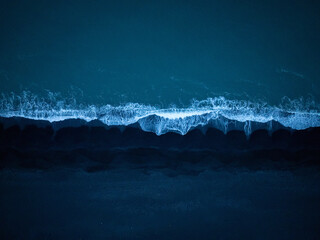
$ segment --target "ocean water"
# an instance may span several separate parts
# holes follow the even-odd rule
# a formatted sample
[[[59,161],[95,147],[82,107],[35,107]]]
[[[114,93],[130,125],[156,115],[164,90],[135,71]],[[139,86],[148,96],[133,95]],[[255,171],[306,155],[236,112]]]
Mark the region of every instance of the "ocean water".
[[[291,239],[320,239],[320,33],[320,1],[302,0],[243,0],[115,0],[0,0],[0,239]]]
[[[211,120],[221,116],[230,120],[264,122],[274,120],[287,127],[298,129],[319,126],[320,76],[319,64],[320,48],[318,43],[320,39],[320,5],[311,1],[270,1],[266,2],[244,1],[105,1],[31,1],[1,1],[0,48],[0,91],[1,95],[0,116],[17,116],[54,121],[70,118],[81,118],[87,120],[98,119],[109,125],[127,125],[139,121],[143,129],[161,134],[171,130],[184,134],[193,127],[207,124]],[[146,121],[140,120],[154,114],[160,118]],[[229,125],[223,120],[223,125]]]

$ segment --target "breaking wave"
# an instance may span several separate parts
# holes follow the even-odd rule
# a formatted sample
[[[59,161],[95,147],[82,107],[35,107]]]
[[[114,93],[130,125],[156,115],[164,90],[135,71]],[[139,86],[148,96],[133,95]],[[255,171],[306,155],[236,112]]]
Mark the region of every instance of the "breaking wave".
[[[194,100],[188,107],[180,108],[174,107],[163,108],[135,103],[128,103],[117,106],[107,105],[100,106],[79,104],[75,98],[63,98],[58,94],[49,92],[46,97],[39,97],[29,92],[24,92],[20,95],[11,94],[9,95],[2,95],[0,102],[0,116],[8,118],[11,117],[22,117],[30,119],[43,120],[47,120],[51,122],[62,121],[68,119],[82,119],[88,122],[95,120],[99,120],[103,123],[109,126],[125,126],[133,124],[138,124],[142,130],[154,132],[159,135],[169,132],[176,132],[184,135],[190,130],[196,128],[214,127],[221,130],[226,133],[231,130],[243,130],[248,136],[253,131],[259,129],[265,129],[272,131],[282,128],[289,128],[299,130],[314,127],[320,127],[320,115],[319,106],[312,101],[304,101],[303,99],[295,100],[284,98],[279,106],[271,106],[262,102],[253,102],[241,100],[230,100],[223,97],[210,98],[200,101]]]

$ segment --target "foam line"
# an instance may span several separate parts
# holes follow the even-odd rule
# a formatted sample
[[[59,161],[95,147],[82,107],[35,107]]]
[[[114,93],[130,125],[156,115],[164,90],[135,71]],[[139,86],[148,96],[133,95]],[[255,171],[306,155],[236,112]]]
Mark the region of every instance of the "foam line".
[[[187,107],[183,108],[169,107],[171,108],[161,108],[135,103],[128,103],[123,105],[117,106],[106,105],[102,106],[88,106],[76,104],[76,100],[69,104],[67,100],[50,98],[50,100],[37,97],[26,93],[23,97],[13,97],[3,96],[0,105],[0,117],[20,117],[39,120],[46,120],[52,122],[62,121],[68,119],[81,119],[86,121],[99,120],[108,126],[119,125],[127,126],[133,124],[139,124],[142,130],[154,132],[159,135],[172,131],[183,135],[195,127],[211,126],[226,132],[233,130],[243,130],[248,136],[254,130],[261,128],[264,129],[273,130],[272,122],[276,122],[285,127],[297,130],[320,126],[320,112],[316,109],[311,109],[306,106],[298,105],[296,100],[292,104],[285,107],[279,106],[272,106],[262,103],[255,103],[247,101],[233,100],[229,100],[223,97],[211,98],[201,101],[195,101]]]

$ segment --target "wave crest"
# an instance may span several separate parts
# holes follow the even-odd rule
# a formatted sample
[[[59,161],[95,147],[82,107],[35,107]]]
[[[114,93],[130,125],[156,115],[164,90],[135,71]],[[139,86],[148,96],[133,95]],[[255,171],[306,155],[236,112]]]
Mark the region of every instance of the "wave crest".
[[[51,122],[69,119],[82,119],[87,121],[98,120],[109,126],[138,124],[143,130],[153,132],[160,135],[170,131],[179,133],[183,135],[194,128],[214,127],[225,132],[232,130],[243,130],[248,135],[253,131],[259,129],[267,129],[271,131],[284,127],[290,128],[298,130],[320,126],[320,113],[318,107],[314,102],[310,101],[284,99],[283,103],[278,106],[271,106],[262,102],[253,102],[241,100],[230,100],[223,97],[210,98],[200,101],[194,100],[190,106],[183,108],[172,107],[168,108],[163,108],[135,103],[129,103],[117,106],[106,105],[100,106],[78,104],[75,98],[63,98],[59,94],[48,92],[48,96],[40,97],[29,92],[24,92],[20,95],[11,94],[9,95],[2,94],[0,102],[0,117],[21,117],[33,119],[46,120]]]

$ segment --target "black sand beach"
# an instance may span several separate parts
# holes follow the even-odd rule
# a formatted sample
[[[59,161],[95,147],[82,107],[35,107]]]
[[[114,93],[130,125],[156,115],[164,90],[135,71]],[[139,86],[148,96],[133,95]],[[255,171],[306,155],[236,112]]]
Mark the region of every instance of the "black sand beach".
[[[48,122],[22,119],[10,119],[11,125],[3,117],[0,129],[1,142],[0,146],[0,214],[0,238],[5,239],[186,239],[315,239],[319,238],[320,212],[320,132],[318,127],[300,131],[282,129],[270,133],[265,130],[257,130],[248,137],[242,131],[231,131],[225,134],[216,129],[208,128],[205,133],[197,128],[182,136],[175,133],[169,133],[159,136],[144,131],[134,126],[123,128],[91,125],[78,120],[67,121],[58,127]]]

